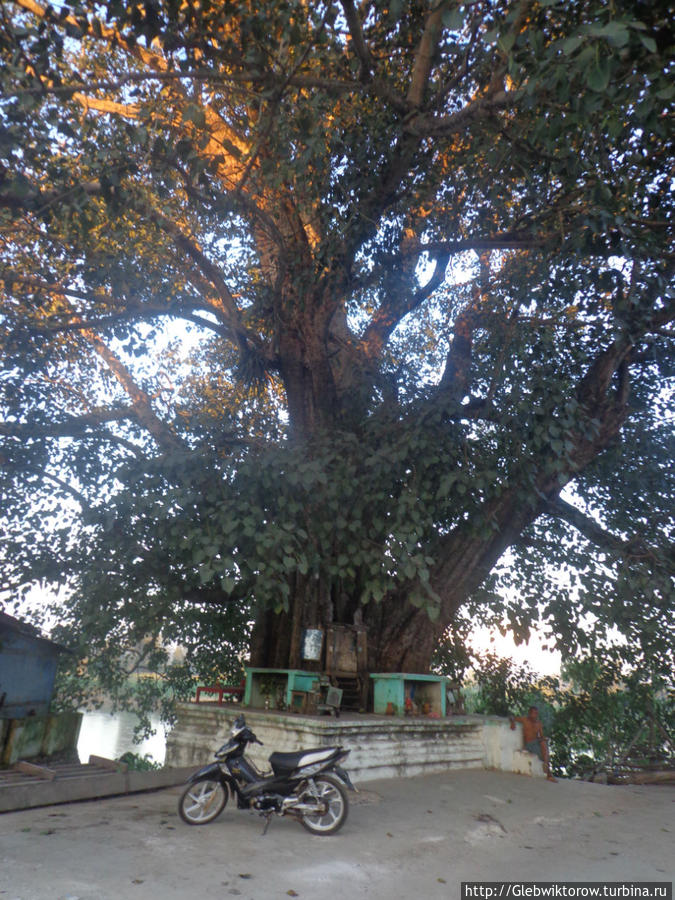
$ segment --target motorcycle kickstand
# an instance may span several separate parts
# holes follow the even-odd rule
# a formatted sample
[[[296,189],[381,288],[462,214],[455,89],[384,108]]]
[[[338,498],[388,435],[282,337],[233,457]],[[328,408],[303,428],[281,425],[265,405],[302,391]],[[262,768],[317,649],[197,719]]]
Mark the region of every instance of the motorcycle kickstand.
[[[272,812],[265,814],[265,817],[266,821],[262,834],[262,836],[266,835],[272,816]]]

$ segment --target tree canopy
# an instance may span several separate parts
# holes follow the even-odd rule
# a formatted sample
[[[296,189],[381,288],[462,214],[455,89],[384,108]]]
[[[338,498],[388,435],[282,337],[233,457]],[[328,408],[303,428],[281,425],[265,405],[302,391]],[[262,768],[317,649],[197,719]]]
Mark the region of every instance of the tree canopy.
[[[252,622],[251,658],[270,665],[297,665],[302,628],[337,622],[366,627],[371,671],[424,670],[446,627],[463,619],[507,623],[520,638],[539,617],[570,657],[604,640],[637,665],[673,666],[672,276],[673,272],[673,30],[670,4],[640,0],[335,0],[160,0],[53,3],[5,0],[0,17],[0,304],[0,452],[5,541],[1,552],[5,589],[11,593],[39,580],[66,585],[70,599],[60,615],[93,658],[157,632],[210,652],[213,665],[226,639],[235,657]]]

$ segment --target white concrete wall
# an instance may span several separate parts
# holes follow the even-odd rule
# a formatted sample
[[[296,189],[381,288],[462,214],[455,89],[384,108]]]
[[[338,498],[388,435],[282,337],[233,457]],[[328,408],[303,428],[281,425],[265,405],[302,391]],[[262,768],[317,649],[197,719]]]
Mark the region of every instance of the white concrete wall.
[[[521,723],[516,723],[516,728],[512,730],[508,719],[494,716],[484,716],[482,733],[484,753],[483,764],[485,768],[518,773],[538,777],[545,777],[542,761],[535,755],[523,750],[522,727]]]
[[[234,718],[243,710],[248,724],[265,746],[251,745],[246,753],[261,770],[266,769],[268,756],[274,751],[286,752],[322,746],[342,745],[351,751],[345,765],[354,781],[442,772],[452,768],[489,768],[537,775],[536,767],[526,765],[529,758],[541,767],[539,759],[521,751],[522,741],[519,730],[511,731],[508,720],[493,717],[461,716],[439,719],[368,716],[334,719],[289,714],[256,712],[238,707],[221,707],[205,704],[184,704],[179,707],[178,721],[167,740],[166,764],[172,766],[200,766],[212,760],[214,751],[226,740]]]

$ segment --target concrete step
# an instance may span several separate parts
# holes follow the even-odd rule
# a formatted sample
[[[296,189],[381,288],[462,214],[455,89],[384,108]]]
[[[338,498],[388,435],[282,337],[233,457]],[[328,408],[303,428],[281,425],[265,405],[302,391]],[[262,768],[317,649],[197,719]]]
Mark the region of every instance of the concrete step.
[[[152,790],[183,783],[192,772],[192,767],[178,767],[146,772],[134,771],[116,771],[108,767],[94,764],[75,765],[71,764],[49,767],[53,773],[50,777],[29,774],[16,768],[0,772],[0,813],[42,806]]]

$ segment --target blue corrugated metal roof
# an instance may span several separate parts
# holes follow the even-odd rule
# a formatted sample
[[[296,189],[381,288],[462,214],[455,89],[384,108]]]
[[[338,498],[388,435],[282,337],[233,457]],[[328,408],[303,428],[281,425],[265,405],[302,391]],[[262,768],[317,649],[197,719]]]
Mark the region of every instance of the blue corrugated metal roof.
[[[9,632],[22,635],[24,637],[44,645],[50,645],[55,651],[60,652],[73,653],[68,648],[43,636],[36,627],[32,625],[0,611],[0,632]]]

